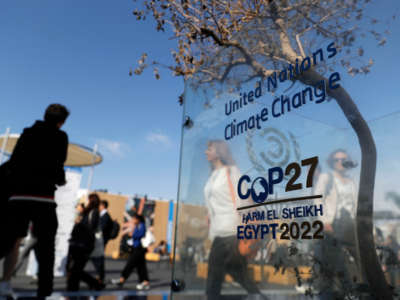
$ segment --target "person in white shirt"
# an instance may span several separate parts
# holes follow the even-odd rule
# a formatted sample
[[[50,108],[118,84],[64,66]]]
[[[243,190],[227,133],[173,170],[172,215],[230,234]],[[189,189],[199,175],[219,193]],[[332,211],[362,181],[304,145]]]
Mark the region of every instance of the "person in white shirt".
[[[247,266],[247,259],[239,253],[238,246],[238,241],[236,235],[237,227],[240,223],[240,217],[236,209],[236,204],[237,195],[233,198],[229,180],[234,187],[237,186],[240,176],[240,172],[233,159],[227,143],[221,140],[213,140],[208,142],[208,147],[205,153],[211,168],[211,174],[204,188],[204,194],[206,206],[208,210],[209,228],[209,238],[212,242],[208,263],[208,272],[206,292],[208,300],[220,299],[222,284],[226,274],[230,274],[237,283],[241,284],[244,289],[251,295],[258,295],[265,299],[260,293],[259,289],[249,274]]]
[[[359,260],[355,221],[357,198],[357,188],[353,179],[349,176],[348,171],[357,165],[351,159],[348,153],[343,149],[337,149],[330,154],[327,161],[328,166],[333,170],[328,173],[324,173],[319,176],[314,193],[323,195],[324,215],[321,220],[324,222],[324,240],[321,240],[316,250],[316,257],[321,262],[322,273],[318,281],[319,289],[328,292],[339,293],[344,292],[343,284],[351,283],[354,279],[354,274],[350,274],[350,261],[355,266]],[[331,277],[330,283],[324,279],[324,275]],[[336,282],[337,288],[334,290],[332,282]],[[357,282],[361,276],[357,273]],[[337,274],[343,274],[338,277]]]

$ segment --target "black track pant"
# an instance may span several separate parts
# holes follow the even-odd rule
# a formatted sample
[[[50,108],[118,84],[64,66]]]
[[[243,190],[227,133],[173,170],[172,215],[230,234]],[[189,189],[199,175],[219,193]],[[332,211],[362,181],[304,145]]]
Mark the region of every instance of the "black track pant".
[[[84,282],[92,289],[98,288],[99,282],[92,276],[84,270],[86,265],[89,260],[90,255],[90,251],[86,251],[84,248],[71,245],[69,248],[67,266],[67,291],[79,291],[80,281]]]
[[[146,263],[145,257],[146,249],[141,247],[137,247],[139,248],[133,248],[132,252],[129,257],[127,263],[124,268],[121,274],[121,276],[125,279],[126,279],[131,275],[132,271],[136,268],[138,273],[139,278],[139,282],[147,281],[149,280]]]
[[[103,256],[99,256],[101,257],[91,257],[90,259],[95,269],[99,279],[102,281],[104,280],[105,276],[105,257]]]
[[[242,285],[243,288],[246,289],[249,294],[260,294],[259,290],[256,284],[252,279],[248,271],[246,258],[239,254],[237,241],[235,236],[231,236],[227,237],[216,237],[212,244],[208,265],[207,291],[207,300],[214,300],[221,299],[221,289],[226,274],[231,275],[235,281]]]
[[[16,200],[8,202],[7,215],[7,223],[6,227],[0,229],[2,231],[0,234],[0,252],[2,256],[8,254],[7,252],[10,248],[10,245],[14,245],[16,239],[26,236],[30,222],[32,221],[34,233],[37,239],[37,243],[35,247],[39,266],[38,280],[38,296],[49,296],[53,290],[53,281],[54,277],[53,273],[55,254],[55,236],[57,231],[58,223],[56,212],[56,204],[52,203],[24,200]]]

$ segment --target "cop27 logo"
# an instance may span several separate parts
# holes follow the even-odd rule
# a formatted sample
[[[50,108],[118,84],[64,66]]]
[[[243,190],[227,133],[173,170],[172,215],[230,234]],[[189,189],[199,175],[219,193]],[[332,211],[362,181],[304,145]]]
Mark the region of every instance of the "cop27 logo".
[[[285,192],[288,192],[303,189],[303,183],[297,182],[305,166],[309,168],[305,185],[308,189],[313,186],[313,178],[318,162],[318,156],[313,157],[302,160],[300,164],[296,162],[289,163],[284,171],[281,167],[273,167],[268,169],[266,173],[268,178],[262,177],[258,177],[253,180],[247,175],[241,176],[238,183],[237,190],[239,197],[243,200],[247,199],[251,196],[254,202],[258,203],[262,203],[266,201],[269,195],[274,194],[274,186],[282,182],[285,176],[289,178],[286,184]],[[250,188],[246,189],[243,185],[245,182],[249,184],[251,183]],[[260,185],[261,189],[258,194],[255,187]]]

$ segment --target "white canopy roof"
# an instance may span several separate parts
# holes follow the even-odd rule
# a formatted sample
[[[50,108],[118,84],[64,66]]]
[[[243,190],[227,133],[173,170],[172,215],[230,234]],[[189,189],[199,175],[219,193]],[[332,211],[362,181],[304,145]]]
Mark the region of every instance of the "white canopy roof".
[[[67,159],[64,166],[77,167],[90,166],[98,164],[102,162],[103,158],[99,152],[94,153],[94,151],[87,147],[73,143],[69,143],[68,148]],[[19,138],[19,134],[9,134],[8,137],[5,149],[5,152],[11,154]],[[2,147],[6,137],[5,135],[0,135],[0,148]]]

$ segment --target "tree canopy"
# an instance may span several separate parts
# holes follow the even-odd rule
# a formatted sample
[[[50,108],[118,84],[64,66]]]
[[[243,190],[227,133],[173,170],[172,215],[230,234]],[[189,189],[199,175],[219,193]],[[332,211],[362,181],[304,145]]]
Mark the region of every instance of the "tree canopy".
[[[372,27],[380,22],[376,18],[365,16],[365,6],[371,1],[367,0],[241,0],[234,1],[207,0],[154,0],[143,2],[143,6],[132,12],[139,21],[151,16],[156,21],[156,30],[161,31],[169,30],[173,32],[173,37],[176,41],[176,49],[171,52],[175,64],[167,66],[175,75],[187,78],[195,76],[199,82],[225,81],[236,67],[245,65],[251,68],[249,76],[265,78],[288,64],[296,64],[296,59],[300,60],[325,41],[334,42],[338,50],[347,55],[339,61],[351,75],[369,72],[374,60],[364,58],[364,49],[357,44],[358,40],[368,34],[372,35],[380,46],[386,44],[386,32],[380,32]],[[147,54],[143,54],[134,73],[140,75],[146,67],[153,66],[156,79],[160,77],[158,68],[162,63],[154,61],[149,64]],[[318,66],[326,70],[331,66]]]

